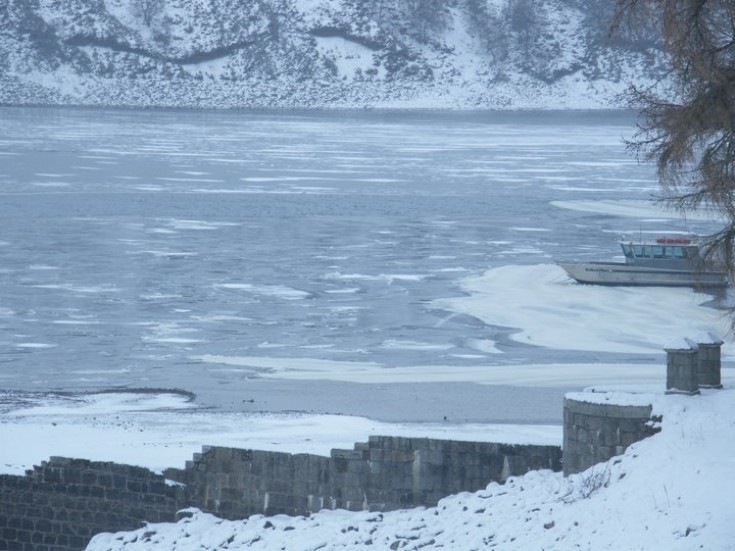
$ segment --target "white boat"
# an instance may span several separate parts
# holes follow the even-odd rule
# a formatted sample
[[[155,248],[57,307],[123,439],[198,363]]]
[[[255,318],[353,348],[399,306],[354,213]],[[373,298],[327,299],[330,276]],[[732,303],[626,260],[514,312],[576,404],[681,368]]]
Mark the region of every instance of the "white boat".
[[[688,238],[662,237],[653,242],[643,243],[622,242],[621,246],[625,257],[625,263],[615,262],[560,262],[559,264],[572,278],[581,283],[604,285],[639,286],[725,287],[729,284],[727,273],[721,269],[714,268],[704,261],[699,252],[699,247]]]

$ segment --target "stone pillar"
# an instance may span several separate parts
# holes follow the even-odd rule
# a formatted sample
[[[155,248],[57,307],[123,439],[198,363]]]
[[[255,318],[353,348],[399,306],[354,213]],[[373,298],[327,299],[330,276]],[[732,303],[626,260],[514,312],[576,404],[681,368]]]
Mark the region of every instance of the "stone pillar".
[[[613,457],[622,454],[632,444],[660,431],[659,427],[651,422],[661,422],[661,417],[652,417],[652,405],[637,404],[620,405],[608,400],[603,393],[584,394],[574,393],[566,395],[564,401],[563,468],[564,476],[581,472],[598,463],[607,461]]]
[[[700,393],[699,389],[698,366],[698,345],[689,339],[684,338],[671,344],[664,349],[667,354],[667,371],[666,394],[676,394],[695,395]]]
[[[704,333],[697,336],[698,354],[698,379],[700,388],[710,388],[721,389],[721,346],[724,342],[711,333]]]

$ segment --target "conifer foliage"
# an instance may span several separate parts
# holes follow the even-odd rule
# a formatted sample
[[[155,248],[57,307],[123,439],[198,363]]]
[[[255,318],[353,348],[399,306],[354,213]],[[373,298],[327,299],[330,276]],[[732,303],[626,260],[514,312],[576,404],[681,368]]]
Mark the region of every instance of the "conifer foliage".
[[[735,256],[732,249],[735,244],[735,0],[617,0],[616,28],[620,31],[640,32],[654,25],[659,27],[669,61],[671,86],[652,89],[632,88],[630,94],[631,104],[640,111],[638,134],[630,145],[643,158],[656,163],[666,202],[684,213],[698,207],[715,208],[726,220],[724,228],[710,237],[709,255],[722,255],[731,274],[735,274]]]

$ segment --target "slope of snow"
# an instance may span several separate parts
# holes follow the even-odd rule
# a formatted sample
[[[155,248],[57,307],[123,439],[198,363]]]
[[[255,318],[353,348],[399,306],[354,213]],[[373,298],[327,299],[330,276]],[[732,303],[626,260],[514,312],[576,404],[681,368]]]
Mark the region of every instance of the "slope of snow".
[[[521,30],[511,15],[516,4],[507,2],[479,3],[469,0],[450,0],[431,10],[422,3],[369,3],[316,0],[265,0],[244,4],[235,0],[205,1],[41,0],[35,5],[0,7],[0,104],[50,104],[253,108],[264,107],[361,108],[365,107],[477,109],[574,108],[621,108],[618,96],[632,81],[643,87],[661,77],[658,49],[642,51],[637,43],[611,43],[584,23],[609,16],[605,2],[581,3],[557,0],[536,4],[534,15]]]
[[[444,498],[437,507],[384,513],[325,511],[307,517],[255,516],[243,521],[226,521],[192,509],[178,524],[151,524],[134,532],[97,535],[88,546],[88,551],[176,550],[180,551],[249,550],[269,550],[406,549],[442,549],[464,551],[478,549],[527,550],[647,550],[688,551],[694,549],[724,551],[735,548],[735,534],[730,513],[735,509],[735,480],[732,476],[735,453],[735,391],[730,387],[721,391],[706,391],[699,397],[647,395],[655,413],[664,416],[660,434],[631,446],[624,455],[565,479],[561,474],[542,471],[511,479],[504,485],[490,484],[486,490]]]
[[[332,60],[335,64],[338,76],[344,79],[350,78],[354,78],[356,74],[366,72],[373,67],[373,51],[364,46],[340,37],[316,37],[317,49],[321,55]]]

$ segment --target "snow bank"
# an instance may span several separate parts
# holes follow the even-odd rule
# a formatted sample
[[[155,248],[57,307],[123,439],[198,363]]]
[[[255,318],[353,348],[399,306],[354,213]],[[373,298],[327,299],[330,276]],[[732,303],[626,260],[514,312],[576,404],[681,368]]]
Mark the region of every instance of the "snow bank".
[[[256,516],[244,521],[225,521],[197,511],[175,524],[152,524],[131,533],[96,535],[87,551],[188,550],[328,550],[365,548],[390,549],[444,549],[461,551],[492,548],[507,550],[647,550],[688,551],[692,549],[723,550],[735,548],[735,537],[729,512],[735,510],[735,479],[731,476],[735,451],[735,390],[721,391],[706,391],[700,397],[660,396],[654,399],[654,413],[663,415],[662,432],[629,448],[622,456],[565,479],[561,474],[542,471],[509,480],[506,485],[490,484],[486,490],[444,498],[436,508],[381,513],[350,513],[343,511],[324,511],[306,518]]]

